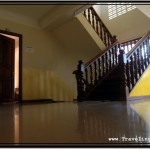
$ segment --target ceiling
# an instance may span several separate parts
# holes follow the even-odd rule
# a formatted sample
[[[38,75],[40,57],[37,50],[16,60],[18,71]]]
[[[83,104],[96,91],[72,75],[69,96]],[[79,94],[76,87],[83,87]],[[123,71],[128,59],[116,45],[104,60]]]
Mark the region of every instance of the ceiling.
[[[58,5],[0,5],[0,9],[11,12],[21,14],[19,15],[23,15],[29,17],[33,19],[38,20],[40,19],[50,11],[51,11]]]
[[[147,16],[150,18],[150,4],[146,4],[148,5],[135,5],[137,8]]]
[[[84,3],[85,4],[80,3],[82,4],[71,4],[67,5],[59,4],[27,4],[21,5],[23,4],[13,5],[4,5],[0,4],[0,19],[10,20],[13,21],[27,25],[34,27],[39,28],[50,30],[51,30],[57,27],[68,20],[74,17],[76,13],[82,11],[85,6],[87,7],[88,6]],[[91,6],[90,4],[89,7]]]
[[[30,26],[47,30],[53,30],[55,29],[72,18],[79,13],[80,13],[85,9],[93,5],[94,5],[94,3],[92,4],[88,2],[81,3],[81,2],[77,4],[72,3],[68,4],[58,3],[54,2],[56,3],[39,3],[41,4],[35,3],[37,4],[33,3],[29,4],[30,3],[22,4],[4,4],[0,3],[0,19],[4,19],[7,20],[12,21]],[[150,5],[145,6],[139,5],[138,4],[138,8],[147,15],[150,16],[149,11],[150,13],[149,9]]]

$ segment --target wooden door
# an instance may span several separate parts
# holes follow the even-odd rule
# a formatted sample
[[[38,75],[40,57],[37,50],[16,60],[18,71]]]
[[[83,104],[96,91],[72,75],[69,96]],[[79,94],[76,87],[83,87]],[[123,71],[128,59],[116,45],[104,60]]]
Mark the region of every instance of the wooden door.
[[[14,60],[15,44],[15,40],[7,37],[0,34],[0,102],[2,103],[14,101]]]

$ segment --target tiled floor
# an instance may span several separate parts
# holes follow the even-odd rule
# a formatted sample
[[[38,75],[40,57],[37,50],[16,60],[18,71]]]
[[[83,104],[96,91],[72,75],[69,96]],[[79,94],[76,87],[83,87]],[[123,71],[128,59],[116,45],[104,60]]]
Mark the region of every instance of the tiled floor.
[[[32,144],[36,145],[43,144],[48,144],[52,145],[67,144],[71,143],[75,146],[80,145],[86,146],[86,144],[97,145],[103,146],[103,144],[108,145],[113,144],[124,145],[134,143],[138,145],[148,144],[150,143],[150,104],[149,100],[144,102],[133,103],[117,102],[83,102],[81,103],[65,102],[46,104],[29,104],[17,105],[19,104],[11,105],[0,105],[0,146],[3,144],[7,145],[9,143],[24,144]],[[117,139],[110,139],[108,138],[119,138]],[[144,140],[144,138],[149,138],[149,139]]]

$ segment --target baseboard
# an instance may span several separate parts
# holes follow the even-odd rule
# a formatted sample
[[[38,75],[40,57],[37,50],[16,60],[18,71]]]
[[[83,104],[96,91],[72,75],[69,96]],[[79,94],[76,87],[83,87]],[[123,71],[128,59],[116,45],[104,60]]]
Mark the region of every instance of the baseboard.
[[[128,100],[139,100],[146,99],[150,99],[150,95],[145,95],[147,96],[133,96],[128,98]]]
[[[65,101],[56,101],[52,99],[36,99],[32,100],[23,100],[19,103],[24,104],[41,104],[52,103],[63,102]]]
[[[130,97],[128,98],[128,102],[134,103],[139,102],[150,101],[150,95],[146,95],[148,96],[138,96]]]

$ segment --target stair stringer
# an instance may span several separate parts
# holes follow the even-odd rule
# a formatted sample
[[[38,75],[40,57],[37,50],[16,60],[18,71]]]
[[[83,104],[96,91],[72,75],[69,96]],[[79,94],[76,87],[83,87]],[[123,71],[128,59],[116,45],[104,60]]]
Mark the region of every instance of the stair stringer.
[[[80,13],[80,14],[76,16],[78,20],[83,26],[92,38],[100,49],[103,51],[107,48],[106,47],[105,45],[98,35],[93,28],[89,23],[88,21],[82,13]]]

